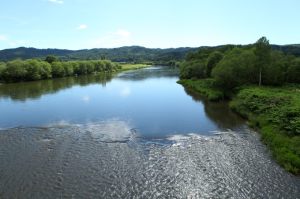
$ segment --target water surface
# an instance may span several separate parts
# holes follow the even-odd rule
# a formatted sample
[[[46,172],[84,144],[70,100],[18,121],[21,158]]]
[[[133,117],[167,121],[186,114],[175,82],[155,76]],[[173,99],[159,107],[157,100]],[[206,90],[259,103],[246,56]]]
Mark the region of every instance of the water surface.
[[[273,161],[267,149],[259,140],[259,136],[247,127],[244,121],[229,110],[227,103],[212,103],[175,83],[178,79],[176,70],[157,67],[142,70],[125,72],[115,76],[105,75],[75,77],[24,83],[4,85],[0,85],[0,127],[4,130],[0,130],[0,198],[300,198],[300,179],[286,172]]]
[[[113,77],[109,75],[94,75],[41,81],[2,85],[0,87],[0,108],[1,112],[0,125],[1,128],[24,126],[44,126],[62,123],[82,124],[101,121],[112,120],[119,120],[127,122],[141,134],[145,136],[162,136],[177,133],[193,133],[210,134],[210,132],[222,128],[236,128],[244,122],[229,111],[227,106],[223,104],[219,104],[219,108],[208,102],[197,101],[187,94],[183,87],[177,84],[178,76],[178,71],[170,68],[166,69],[159,67],[154,67],[136,71],[124,72]],[[222,118],[228,121],[224,123]]]

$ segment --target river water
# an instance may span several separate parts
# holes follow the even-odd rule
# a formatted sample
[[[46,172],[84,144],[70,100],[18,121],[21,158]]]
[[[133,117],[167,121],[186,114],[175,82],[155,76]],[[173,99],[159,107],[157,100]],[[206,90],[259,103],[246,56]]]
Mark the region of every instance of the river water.
[[[230,111],[226,103],[211,103],[176,83],[179,72],[171,68],[153,67],[145,69],[124,72],[116,75],[94,75],[14,84],[0,85],[0,170],[0,198],[300,198],[300,179],[286,172],[274,162],[265,146],[260,142],[258,134],[247,127],[246,122]]]

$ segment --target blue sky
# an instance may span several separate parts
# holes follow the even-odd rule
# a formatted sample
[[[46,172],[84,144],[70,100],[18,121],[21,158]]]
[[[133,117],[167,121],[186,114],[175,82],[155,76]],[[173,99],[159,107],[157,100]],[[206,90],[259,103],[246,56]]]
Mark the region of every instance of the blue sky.
[[[260,36],[266,36],[273,44],[291,44],[300,43],[300,0],[294,0],[177,0],[1,0],[0,17],[0,49],[19,47],[20,46],[42,48],[52,48],[75,49],[129,46],[130,45],[137,45],[154,48],[185,47],[196,47],[206,45],[211,46],[223,44],[246,44],[255,42]]]

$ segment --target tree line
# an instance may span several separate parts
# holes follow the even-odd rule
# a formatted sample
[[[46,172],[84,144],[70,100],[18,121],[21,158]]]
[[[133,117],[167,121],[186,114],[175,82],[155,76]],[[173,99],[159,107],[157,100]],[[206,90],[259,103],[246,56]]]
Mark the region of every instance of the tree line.
[[[100,60],[78,61],[59,61],[56,57],[52,56],[47,56],[45,60],[32,59],[24,60],[15,60],[7,62],[0,62],[0,80],[4,82],[8,82],[29,81],[45,79],[70,76],[90,74],[100,72],[111,72],[119,70],[121,66],[108,60]]]
[[[230,90],[236,87],[247,84],[270,85],[281,85],[285,83],[300,83],[300,58],[292,55],[285,55],[283,52],[271,49],[269,42],[266,37],[262,37],[255,44],[244,46],[235,46],[231,45],[212,50],[211,48],[203,49],[193,53],[189,53],[186,57],[185,61],[180,64],[180,79],[193,79],[214,78],[216,85],[225,90]]]

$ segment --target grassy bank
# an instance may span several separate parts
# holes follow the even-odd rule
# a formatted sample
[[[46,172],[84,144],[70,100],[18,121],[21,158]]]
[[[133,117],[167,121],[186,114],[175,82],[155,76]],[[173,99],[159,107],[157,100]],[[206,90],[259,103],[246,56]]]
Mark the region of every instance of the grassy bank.
[[[132,70],[140,69],[145,68],[150,66],[152,65],[146,64],[121,64],[121,69],[120,69],[121,71]]]
[[[280,165],[282,165],[286,170],[299,175],[300,173],[300,86],[286,86],[278,88],[270,87],[250,87],[242,89],[239,92],[230,103],[231,108],[243,116],[249,119],[250,125],[253,127],[258,128],[261,133],[263,142],[270,148],[274,157]]]
[[[208,98],[211,101],[218,101],[224,99],[224,95],[223,92],[216,87],[214,86],[215,82],[213,79],[199,79],[195,80],[187,79],[181,79],[183,80],[179,80],[177,83],[181,84],[184,86],[192,89],[204,96]]]
[[[262,141],[268,146],[277,162],[288,171],[297,175],[300,175],[300,85],[296,86],[268,87],[262,87],[254,86],[241,88],[233,97],[230,103],[230,107],[236,112],[249,120],[249,123],[251,127],[258,129],[262,136]],[[222,100],[225,95],[221,90],[214,86],[214,79],[201,79],[199,80],[179,80],[178,83],[194,90],[212,101]]]

